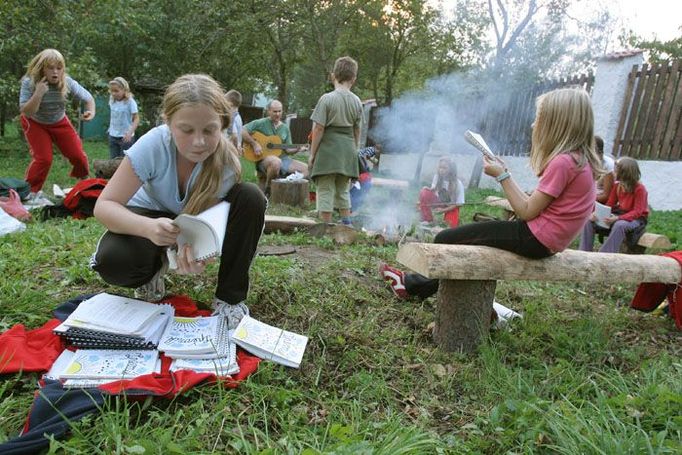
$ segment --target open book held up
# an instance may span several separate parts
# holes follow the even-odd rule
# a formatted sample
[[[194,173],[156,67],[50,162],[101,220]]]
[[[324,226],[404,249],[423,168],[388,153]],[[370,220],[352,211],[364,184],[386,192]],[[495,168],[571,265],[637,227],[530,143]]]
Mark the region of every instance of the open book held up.
[[[612,212],[611,207],[605,205],[595,201],[595,213],[596,219],[595,224],[603,228],[609,229],[611,227],[605,221],[606,219],[612,217]]]
[[[464,135],[465,139],[471,144],[475,147],[484,155],[493,160],[495,159],[495,155],[485,141],[481,135],[470,130],[467,130]]]
[[[225,234],[230,204],[224,201],[196,215],[182,214],[178,215],[173,222],[181,231],[177,239],[178,249],[187,244],[191,245],[193,254],[196,261],[207,259],[220,256]],[[169,257],[172,269],[175,262],[173,255],[169,252]]]

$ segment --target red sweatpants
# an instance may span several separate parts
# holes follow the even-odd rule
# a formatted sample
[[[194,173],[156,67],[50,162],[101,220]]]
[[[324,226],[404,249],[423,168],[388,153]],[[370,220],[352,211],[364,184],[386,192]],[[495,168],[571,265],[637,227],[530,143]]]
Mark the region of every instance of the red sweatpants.
[[[419,195],[419,203],[422,221],[433,222],[432,206],[437,203],[441,202],[434,190],[426,188],[422,188]],[[453,228],[458,226],[459,216],[459,207],[456,208],[444,213],[444,220],[448,225],[448,226]]]
[[[77,178],[87,177],[89,173],[88,158],[83,149],[81,141],[67,116],[55,124],[43,124],[21,115],[21,122],[24,133],[30,148],[31,160],[26,172],[25,179],[29,184],[33,193],[41,190],[51,167],[53,156],[52,143],[54,142],[62,153],[69,161],[73,167],[70,176]]]

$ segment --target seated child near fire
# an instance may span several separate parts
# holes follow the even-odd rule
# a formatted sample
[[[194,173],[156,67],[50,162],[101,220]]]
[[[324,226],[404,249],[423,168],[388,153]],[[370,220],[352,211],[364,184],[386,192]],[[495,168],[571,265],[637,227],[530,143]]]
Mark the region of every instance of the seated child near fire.
[[[444,219],[450,228],[458,227],[459,221],[459,207],[465,203],[465,193],[463,185],[461,181],[457,176],[456,166],[449,157],[441,157],[438,161],[437,169],[432,180],[431,186],[422,188],[419,195],[419,206],[422,224],[428,224],[433,222],[433,212],[439,213],[443,213]]]
[[[351,217],[357,214],[367,195],[372,186],[372,176],[370,170],[370,163],[372,163],[372,169],[376,168],[381,152],[381,144],[377,143],[375,145],[362,148],[358,151],[358,155],[359,175],[357,179],[351,179],[350,191],[351,205]]]
[[[636,243],[644,232],[649,214],[647,190],[640,181],[641,174],[637,161],[629,157],[622,157],[617,162],[615,166],[616,181],[610,192],[606,205],[611,207],[612,216],[603,221],[611,227],[609,229],[601,228],[595,224],[596,220],[594,213],[583,229],[580,245],[580,250],[587,251],[592,251],[593,247],[595,232],[608,231],[608,236],[598,252],[616,253],[620,251],[620,248],[627,235],[630,243]]]
[[[594,118],[589,94],[583,89],[566,88],[551,91],[538,97],[535,120],[533,124],[530,157],[530,166],[540,178],[537,188],[529,195],[524,192],[509,172],[503,160],[498,157],[494,160],[484,157],[484,172],[499,182],[507,198],[517,216],[516,220],[494,221],[466,224],[456,228],[446,229],[436,235],[434,243],[453,244],[482,245],[509,251],[531,259],[538,259],[548,257],[567,248],[581,230],[592,214],[596,195],[595,181],[603,171],[594,144]],[[382,279],[390,282],[391,291],[402,300],[414,295],[425,299],[438,291],[438,279],[429,279],[417,273],[407,273],[382,263],[379,269]]]

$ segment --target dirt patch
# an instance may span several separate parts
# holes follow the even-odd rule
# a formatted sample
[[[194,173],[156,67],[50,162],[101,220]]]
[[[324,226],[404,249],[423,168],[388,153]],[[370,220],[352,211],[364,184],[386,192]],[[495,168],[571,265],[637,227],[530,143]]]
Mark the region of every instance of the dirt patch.
[[[312,267],[311,271],[326,264],[331,261],[334,261],[338,259],[338,251],[325,249],[314,246],[300,246],[284,245],[280,247],[288,247],[293,248],[297,251],[288,257],[295,257],[308,266]]]

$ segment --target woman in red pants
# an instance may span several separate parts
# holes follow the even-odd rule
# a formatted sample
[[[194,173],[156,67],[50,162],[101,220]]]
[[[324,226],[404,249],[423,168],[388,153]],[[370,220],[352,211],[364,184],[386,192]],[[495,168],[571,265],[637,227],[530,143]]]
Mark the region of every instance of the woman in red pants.
[[[45,49],[35,56],[28,65],[26,75],[21,79],[20,100],[21,124],[30,147],[31,161],[26,172],[25,180],[30,184],[32,196],[36,194],[42,189],[52,163],[52,143],[56,144],[60,151],[69,161],[73,167],[70,176],[77,178],[86,178],[89,173],[88,159],[83,149],[82,142],[65,113],[67,94],[87,104],[81,119],[88,121],[95,117],[95,104],[93,96],[77,82],[66,75],[64,58],[60,52],[54,49]]]

